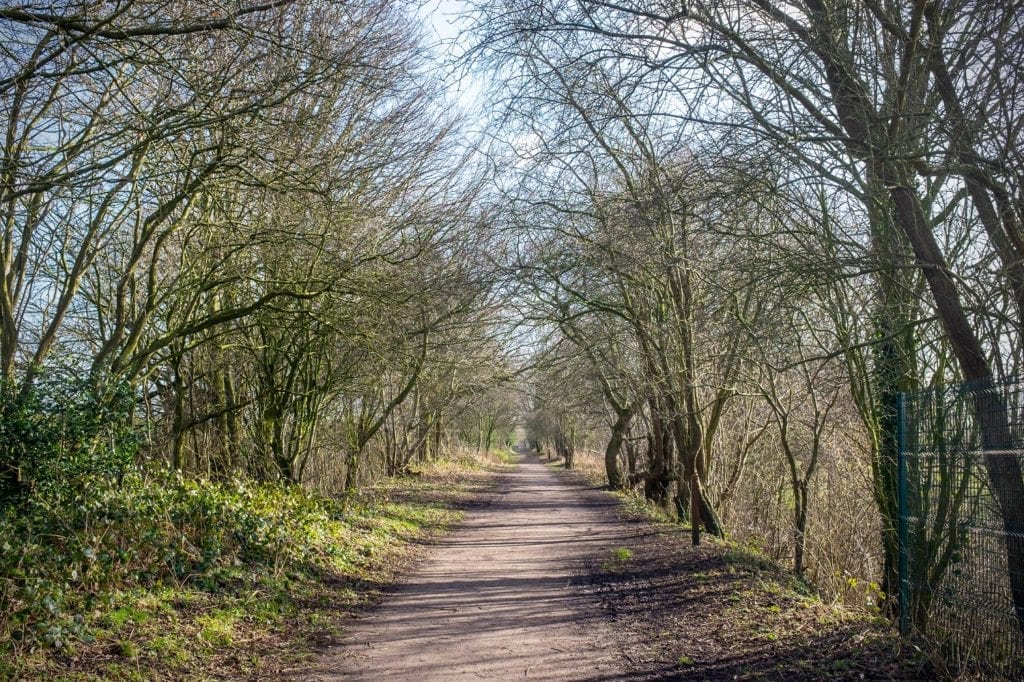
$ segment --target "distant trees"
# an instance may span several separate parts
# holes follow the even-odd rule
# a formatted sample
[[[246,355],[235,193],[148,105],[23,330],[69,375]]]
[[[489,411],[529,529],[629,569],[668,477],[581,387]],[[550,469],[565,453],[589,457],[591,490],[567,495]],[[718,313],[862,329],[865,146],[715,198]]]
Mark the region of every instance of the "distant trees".
[[[576,346],[590,365],[590,373],[614,416],[605,459],[611,481],[619,480],[615,461],[635,412],[642,412],[649,425],[648,468],[641,473],[648,496],[662,506],[675,506],[712,532],[722,532],[707,492],[712,457],[710,450],[741,359],[738,335],[719,349],[703,344],[709,309],[729,310],[739,305],[747,315],[757,310],[753,297],[733,297],[735,281],[712,281],[708,273],[717,266],[728,274],[729,244],[711,237],[707,221],[730,223],[745,213],[744,200],[710,208],[712,199],[734,187],[742,194],[742,173],[723,165],[717,174],[697,163],[670,130],[649,122],[643,109],[650,101],[631,102],[619,96],[609,72],[576,63],[563,67],[546,54],[526,59],[521,68],[530,75],[528,96],[510,98],[508,110],[524,122],[517,135],[538,135],[527,164],[531,172],[509,209],[532,239],[517,266],[539,305],[537,315],[550,321],[565,341]],[[632,354],[632,367],[621,362],[626,351]],[[556,434],[552,440],[559,451],[564,440]],[[553,119],[560,123],[554,130],[544,128]]]

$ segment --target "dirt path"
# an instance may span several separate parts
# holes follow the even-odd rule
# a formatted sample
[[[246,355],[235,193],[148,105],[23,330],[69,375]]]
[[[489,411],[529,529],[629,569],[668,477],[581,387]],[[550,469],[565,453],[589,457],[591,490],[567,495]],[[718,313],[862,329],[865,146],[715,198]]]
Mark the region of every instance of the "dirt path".
[[[420,568],[379,607],[363,615],[345,634],[341,646],[324,659],[315,679],[413,680],[514,679],[547,680],[624,679],[623,665],[607,610],[589,583],[589,566],[625,544],[631,525],[609,510],[617,504],[611,496],[582,494],[534,459],[527,459],[504,476],[491,505],[472,511],[453,533],[441,541]]]
[[[528,457],[513,470],[503,475],[497,492],[427,553],[421,565],[376,608],[347,621],[340,644],[327,651],[310,679],[411,680],[687,680],[911,680],[936,678],[925,661],[905,648],[888,624],[862,611],[824,602],[782,567],[736,545],[709,541],[692,548],[685,527],[629,516],[616,498],[569,474],[554,471]]]

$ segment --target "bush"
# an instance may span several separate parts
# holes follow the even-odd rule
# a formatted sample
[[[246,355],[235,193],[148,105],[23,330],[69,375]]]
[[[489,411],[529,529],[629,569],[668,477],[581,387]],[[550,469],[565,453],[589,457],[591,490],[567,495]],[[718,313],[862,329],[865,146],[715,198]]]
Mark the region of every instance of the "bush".
[[[134,395],[127,384],[51,374],[39,376],[27,386],[8,381],[0,382],[0,501],[20,504],[32,496],[66,495],[69,491],[87,486],[95,479],[117,479],[133,461],[138,445],[130,418]]]
[[[240,480],[224,483],[190,480],[167,470],[148,470],[133,463],[139,444],[131,425],[132,390],[127,386],[49,374],[24,387],[10,383],[0,383],[0,590],[0,650],[41,643],[57,647],[86,634],[85,614],[95,611],[119,591],[165,583],[190,583],[213,588],[224,583],[239,565],[277,572],[290,563],[315,561],[334,547],[323,535],[338,527],[339,509],[329,500],[314,498],[297,487],[263,486]]]

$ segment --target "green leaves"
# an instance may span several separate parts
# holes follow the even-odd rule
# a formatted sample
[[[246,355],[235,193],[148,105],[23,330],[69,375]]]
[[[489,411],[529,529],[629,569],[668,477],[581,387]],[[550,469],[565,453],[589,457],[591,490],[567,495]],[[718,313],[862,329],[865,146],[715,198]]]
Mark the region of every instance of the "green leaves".
[[[76,491],[89,486],[97,479],[111,480],[121,476],[134,459],[139,441],[129,419],[134,399],[130,386],[61,372],[39,374],[28,385],[10,381],[0,383],[0,500],[23,506],[29,496],[44,499],[58,506]]]
[[[297,564],[328,563],[335,543],[345,529],[337,505],[293,486],[259,485],[239,480],[222,483],[186,479],[173,472],[122,469],[120,480],[104,477],[94,478],[88,487],[49,486],[47,494],[32,494],[0,516],[0,537],[4,537],[0,561],[0,652],[13,640],[62,648],[73,638],[85,636],[81,615],[96,598],[139,587],[186,582],[213,591],[230,582],[242,566],[277,574]]]

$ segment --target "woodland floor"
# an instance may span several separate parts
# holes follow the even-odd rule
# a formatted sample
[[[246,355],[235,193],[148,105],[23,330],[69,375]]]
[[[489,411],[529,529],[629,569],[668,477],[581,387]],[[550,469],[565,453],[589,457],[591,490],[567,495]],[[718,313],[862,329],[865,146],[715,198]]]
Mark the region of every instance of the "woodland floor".
[[[507,466],[465,458],[455,461],[441,461],[419,469],[415,475],[382,481],[355,501],[341,536],[321,544],[337,553],[337,561],[326,559],[278,567],[241,565],[215,581],[192,580],[109,592],[86,617],[87,634],[63,649],[22,646],[11,653],[0,648],[0,680],[51,680],[55,682],[92,682],[118,680],[135,682],[174,681],[309,679],[308,668],[336,641],[353,615],[376,605],[403,576],[411,575],[421,558],[435,549],[431,540],[443,533],[469,509],[475,509],[493,494],[499,475]]]
[[[590,680],[747,679],[926,679],[934,677],[917,656],[910,656],[883,621],[824,602],[777,566],[727,544],[711,540],[694,549],[680,526],[654,522],[628,511],[620,499],[569,473],[555,471],[534,458],[524,457],[518,466],[503,473],[496,489],[484,495],[450,534],[436,541],[379,605],[341,622],[341,635],[326,643],[316,666],[295,674],[298,679],[433,680],[488,679]]]

